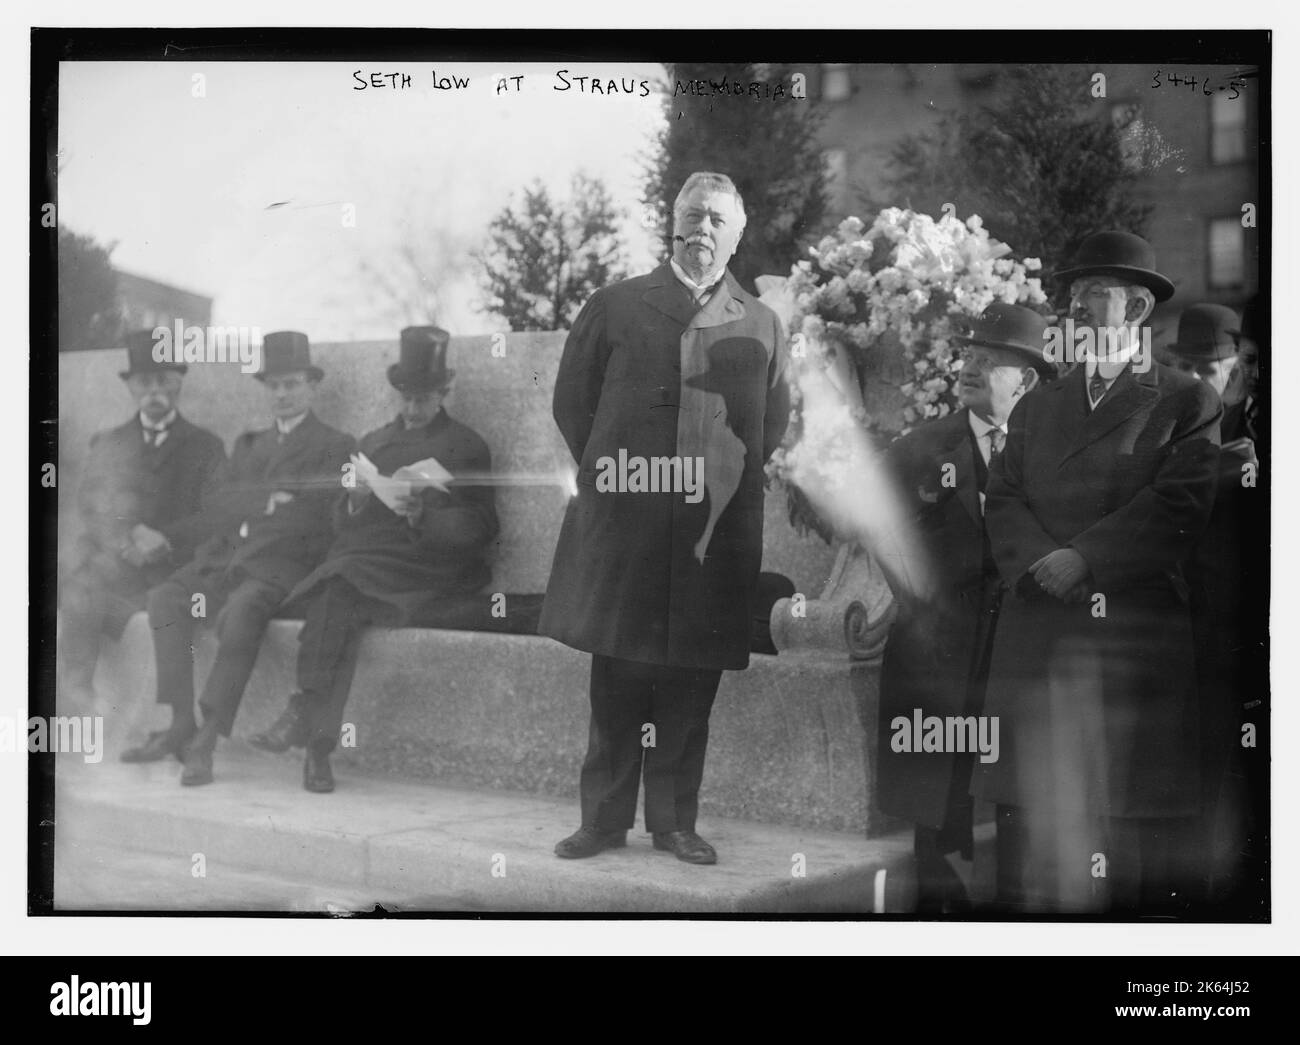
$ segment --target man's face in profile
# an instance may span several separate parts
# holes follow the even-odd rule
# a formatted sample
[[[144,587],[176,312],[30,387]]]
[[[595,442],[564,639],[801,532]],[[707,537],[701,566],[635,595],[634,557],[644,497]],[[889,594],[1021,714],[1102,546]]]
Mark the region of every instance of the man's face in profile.
[[[694,189],[682,200],[674,215],[674,236],[684,237],[685,242],[674,239],[674,258],[681,267],[693,276],[716,273],[726,265],[734,254],[743,231],[743,220],[736,198],[729,193],[709,189],[701,186]]]
[[[1024,382],[1025,363],[1015,352],[975,344],[962,352],[962,364],[957,387],[957,396],[960,404],[990,423],[1001,425],[1005,422],[1018,398]]]
[[[134,374],[126,379],[128,389],[141,413],[151,422],[156,423],[168,415],[175,407],[178,400],[182,384],[182,377],[177,371],[156,371],[147,373]]]

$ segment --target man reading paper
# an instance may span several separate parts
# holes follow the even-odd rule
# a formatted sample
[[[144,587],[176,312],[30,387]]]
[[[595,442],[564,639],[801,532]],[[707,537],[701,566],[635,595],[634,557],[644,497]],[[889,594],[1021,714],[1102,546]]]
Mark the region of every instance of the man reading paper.
[[[388,369],[388,378],[400,397],[400,415],[391,423],[363,437],[356,460],[357,480],[334,508],[335,539],[323,563],[296,587],[287,604],[305,607],[297,670],[299,691],[291,696],[286,710],[269,730],[249,738],[255,746],[275,752],[305,746],[304,788],[317,793],[334,790],[329,756],[338,741],[362,632],[366,626],[436,626],[448,604],[480,591],[491,578],[485,555],[498,530],[492,487],[482,481],[492,470],[489,449],[479,434],[448,416],[442,406],[454,373],[445,365],[449,334],[435,327],[411,327],[400,332],[400,361]],[[458,475],[475,475],[475,484],[453,485],[447,480]]]

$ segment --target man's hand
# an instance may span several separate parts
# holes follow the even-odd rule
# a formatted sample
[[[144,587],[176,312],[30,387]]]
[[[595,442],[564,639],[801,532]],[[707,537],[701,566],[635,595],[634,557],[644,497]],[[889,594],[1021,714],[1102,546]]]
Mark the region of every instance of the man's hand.
[[[124,552],[123,557],[134,565],[156,562],[166,557],[171,551],[170,541],[160,532],[140,523],[133,527],[130,534],[132,555]]]
[[[1046,555],[1030,566],[1029,572],[1043,590],[1064,601],[1080,601],[1072,598],[1075,589],[1082,586],[1088,574],[1088,565],[1079,553],[1071,548],[1062,548]]]
[[[405,517],[410,526],[417,526],[422,518],[424,507],[423,497],[418,493],[413,491],[397,498],[394,511],[399,515]]]
[[[287,504],[294,499],[294,494],[284,491],[274,491],[268,500],[265,515],[272,515],[280,504]]]

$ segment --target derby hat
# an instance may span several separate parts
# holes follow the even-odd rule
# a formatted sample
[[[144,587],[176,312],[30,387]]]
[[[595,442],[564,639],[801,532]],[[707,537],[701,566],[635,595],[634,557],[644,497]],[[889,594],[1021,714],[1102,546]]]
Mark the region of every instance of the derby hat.
[[[173,371],[183,375],[188,369],[184,363],[160,362],[154,356],[155,339],[150,328],[129,332],[122,340],[128,355],[128,369],[119,373],[121,378],[125,380],[134,375],[146,373]]]
[[[454,376],[454,370],[447,367],[447,353],[450,337],[448,332],[435,326],[406,327],[400,332],[399,361],[388,368],[388,380],[393,387],[403,392],[421,392],[446,388]]]
[[[259,380],[265,381],[269,377],[295,372],[304,372],[313,380],[320,381],[324,375],[323,369],[312,364],[309,340],[306,334],[295,331],[275,331],[265,335],[262,341],[263,367],[255,376]]]
[[[1089,275],[1106,275],[1149,288],[1158,302],[1166,300],[1174,295],[1174,284],[1156,270],[1155,252],[1146,240],[1134,234],[1121,231],[1105,231],[1088,236],[1081,244],[1071,266],[1056,273],[1058,280],[1070,281]]]
[[[1225,306],[1213,304],[1198,304],[1189,307],[1182,312],[1179,319],[1177,340],[1168,346],[1169,351],[1185,359],[1202,361],[1219,360],[1236,355],[1238,350],[1234,334],[1239,328],[1236,312]]]
[[[1045,376],[1056,377],[1057,370],[1046,354],[1048,322],[1043,315],[1027,307],[995,301],[988,306],[980,316],[973,320],[971,334],[957,336],[956,340],[966,344],[983,346],[1013,352],[1023,357],[1026,363],[1035,367]]]

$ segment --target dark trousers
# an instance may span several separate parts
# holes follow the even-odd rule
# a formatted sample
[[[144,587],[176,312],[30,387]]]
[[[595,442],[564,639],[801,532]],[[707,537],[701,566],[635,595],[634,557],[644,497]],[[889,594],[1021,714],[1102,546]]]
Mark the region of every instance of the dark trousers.
[[[214,617],[219,650],[199,701],[205,721],[215,720],[222,735],[228,736],[269,621],[288,593],[283,587],[256,578],[233,578],[227,573],[204,573],[187,566],[148,593],[148,610],[157,668],[158,702],[170,704],[182,714],[191,714],[194,700],[193,641],[196,627],[202,619],[193,615],[195,593],[205,595],[205,619]]]
[[[60,596],[61,633],[60,638],[60,657],[64,680],[69,685],[90,686],[97,662],[102,634],[119,639],[131,615],[145,608],[148,588],[166,575],[166,569],[157,567],[134,567],[117,557],[104,552],[86,555],[62,584]]]
[[[315,747],[331,750],[337,745],[346,704],[356,669],[358,650],[364,629],[384,618],[387,606],[365,596],[344,578],[333,576],[316,589],[307,605],[304,624],[300,634],[297,672],[299,692],[294,699],[300,701],[310,729],[309,742]]]
[[[1185,915],[1199,890],[1200,860],[1196,844],[1198,822],[1192,817],[1133,819],[1095,816],[1071,811],[1046,811],[999,805],[997,809],[997,894],[999,906],[1012,913],[1106,913],[1118,915]]]
[[[644,774],[646,830],[657,833],[678,830],[694,830],[708,738],[708,721],[722,671],[652,665],[596,655],[592,659],[590,690],[591,713],[588,750],[580,776],[582,824],[603,831],[627,830],[634,826],[639,785]]]

